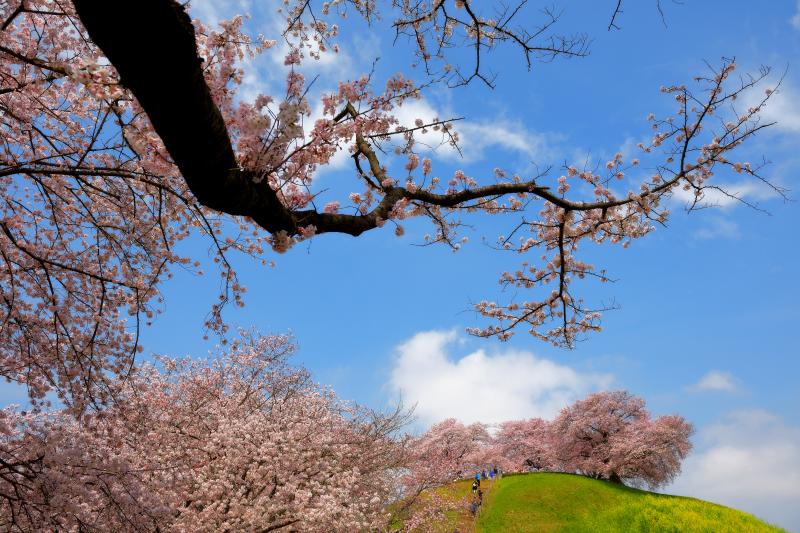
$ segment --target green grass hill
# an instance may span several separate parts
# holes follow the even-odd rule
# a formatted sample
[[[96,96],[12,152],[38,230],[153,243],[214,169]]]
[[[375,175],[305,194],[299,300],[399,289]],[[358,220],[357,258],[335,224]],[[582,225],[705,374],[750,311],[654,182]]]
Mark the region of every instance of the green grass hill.
[[[747,513],[693,498],[665,495],[639,490],[575,475],[552,473],[508,475],[498,480],[483,482],[484,502],[475,519],[466,511],[450,516],[448,522],[434,529],[449,533],[525,533],[648,532],[703,532],[716,533],[785,532],[785,530],[772,526]],[[442,489],[442,493],[455,498],[469,496],[471,480],[464,480]]]

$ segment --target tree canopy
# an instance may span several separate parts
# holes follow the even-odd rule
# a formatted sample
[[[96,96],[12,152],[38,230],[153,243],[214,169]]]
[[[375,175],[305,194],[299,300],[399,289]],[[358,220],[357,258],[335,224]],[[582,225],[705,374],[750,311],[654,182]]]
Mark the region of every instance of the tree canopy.
[[[736,61],[727,58],[687,84],[661,87],[676,106],[672,116],[650,116],[651,139],[639,145],[640,157],[627,159],[621,153],[600,166],[565,165],[526,176],[499,162],[492,176],[473,177],[462,170],[440,177],[420,146],[419,135],[438,131],[442,142],[458,147],[457,122],[443,118],[402,127],[396,116],[402,105],[433,87],[495,82],[486,54],[500,45],[516,49],[529,68],[537,62],[586,55],[589,36],[559,33],[557,11],[544,11],[538,25],[520,22],[526,3],[506,7],[466,0],[423,2],[287,2],[281,10],[285,64],[290,66],[284,94],[260,94],[249,100],[238,95],[248,59],[276,48],[276,41],[244,33],[241,16],[211,28],[189,18],[185,6],[173,0],[126,1],[103,4],[87,1],[19,0],[0,6],[0,101],[4,139],[0,164],[4,200],[0,217],[0,267],[4,306],[0,376],[27,386],[31,399],[40,403],[51,389],[80,412],[88,405],[102,405],[110,399],[109,376],[124,374],[133,366],[140,328],[160,308],[159,286],[176,266],[191,266],[195,259],[175,253],[175,243],[193,234],[206,235],[214,245],[224,284],[206,325],[222,333],[227,329],[221,313],[228,300],[241,305],[244,290],[227,258],[235,250],[263,259],[270,249],[282,254],[296,243],[326,233],[362,234],[392,225],[400,235],[404,218],[429,218],[434,229],[427,242],[457,249],[464,243],[459,231],[462,215],[518,214],[517,224],[497,239],[498,248],[528,254],[519,266],[502,273],[501,284],[529,295],[522,300],[477,302],[475,308],[489,323],[469,330],[476,335],[506,339],[521,329],[540,339],[568,347],[589,332],[598,331],[604,305],[588,303],[572,289],[575,279],[609,280],[605,270],[580,259],[579,246],[586,241],[626,245],[668,220],[668,199],[679,188],[692,194],[690,209],[702,207],[705,192],[718,189],[715,174],[736,172],[766,183],[761,166],[737,159],[736,149],[768,125],[758,118],[775,87],[766,88],[754,105],[740,106],[737,97],[761,84],[769,71],[736,77]],[[322,96],[323,117],[308,125],[311,109],[303,68],[323,54],[335,54],[338,25],[349,14],[371,21],[380,15],[392,18],[397,35],[412,40],[420,83],[400,73],[382,81],[367,73]],[[323,194],[313,177],[341,149],[352,155],[352,194],[320,204]],[[402,167],[389,166],[382,155],[391,149],[404,158]],[[622,3],[611,3],[609,29],[618,26]],[[623,191],[623,178],[640,175],[638,188]],[[472,51],[466,59],[453,51],[461,47]]]
[[[660,87],[673,112],[648,115],[636,149],[600,159],[521,169],[509,161],[492,161],[493,172],[443,169],[430,144],[462,153],[459,117],[400,117],[424,95],[474,85],[503,91],[503,72],[496,73],[496,52],[512,54],[536,77],[541,63],[572,58],[576,70],[590,51],[591,36],[564,27],[557,7],[537,11],[527,0],[508,3],[492,0],[286,0],[276,3],[275,26],[255,36],[242,16],[216,22],[192,20],[188,4],[173,0],[6,0],[0,10],[0,377],[26,388],[32,409],[0,409],[0,527],[10,530],[287,530],[320,531],[391,530],[394,517],[404,516],[406,530],[424,526],[453,506],[430,490],[491,465],[510,471],[556,470],[657,488],[673,481],[690,449],[693,427],[678,415],[651,418],[642,400],[623,391],[597,393],[564,408],[554,420],[511,420],[494,427],[447,418],[415,437],[401,433],[410,416],[402,407],[384,414],[342,400],[288,360],[295,347],[287,335],[230,334],[224,308],[244,305],[246,289],[233,266],[236,253],[263,263],[311,239],[382,232],[402,236],[410,219],[421,219],[432,228],[421,244],[458,251],[468,242],[463,228],[473,224],[491,247],[511,258],[499,276],[504,299],[490,295],[473,305],[482,320],[469,333],[506,340],[518,332],[567,349],[601,327],[601,314],[614,306],[586,300],[580,281],[610,282],[606,267],[588,262],[587,244],[626,246],[667,223],[678,196],[690,211],[706,207],[710,195],[749,204],[748,199],[723,185],[728,174],[786,195],[765,173],[766,160],[752,163],[752,139],[770,125],[761,115],[781,82],[768,83],[769,68],[743,74],[732,57],[709,63],[695,78]],[[222,285],[204,323],[225,345],[207,360],[160,357],[138,362],[142,330],[165,308],[161,288],[179,268],[199,273],[204,258],[178,251],[192,237],[209,243]],[[337,39],[345,26],[375,24],[389,20],[396,41],[410,44],[408,59],[390,76],[371,69],[318,92],[313,74],[317,61],[339,61]],[[278,56],[281,90],[244,90],[253,60],[264,55]],[[318,176],[344,153],[349,164],[333,191]],[[609,0],[604,32],[622,30],[625,2]],[[267,313],[280,313],[280,302],[270,302]],[[388,280],[387,297],[402,286]],[[511,224],[498,235],[495,220]]]

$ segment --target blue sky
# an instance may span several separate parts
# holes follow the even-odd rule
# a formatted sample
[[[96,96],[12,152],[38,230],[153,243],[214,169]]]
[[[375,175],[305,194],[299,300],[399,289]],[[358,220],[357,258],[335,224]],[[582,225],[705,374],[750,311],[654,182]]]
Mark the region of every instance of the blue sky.
[[[616,302],[621,309],[605,314],[603,331],[569,351],[553,348],[520,332],[507,343],[468,337],[463,328],[481,323],[470,303],[503,296],[496,281],[501,271],[517,266],[521,258],[492,250],[481,241],[505,232],[508,220],[483,220],[468,234],[471,243],[456,255],[443,248],[413,246],[429,228],[423,223],[409,223],[404,238],[377,231],[357,239],[326,235],[277,258],[273,269],[242,261],[240,274],[249,289],[246,309],[229,314],[231,321],[266,332],[292,330],[300,346],[298,359],[341,395],[379,408],[399,397],[417,406],[418,428],[447,416],[484,421],[551,415],[565,403],[599,388],[625,388],[645,398],[653,414],[679,413],[696,425],[695,450],[671,492],[693,495],[748,510],[791,529],[800,530],[800,464],[800,374],[797,302],[799,298],[798,207],[732,175],[718,178],[770,213],[732,204],[686,215],[677,201],[668,227],[634,243],[632,248],[583,246],[584,259],[607,268],[616,284],[585,284],[579,291],[591,302]],[[658,92],[660,85],[687,83],[723,57],[735,57],[741,73],[769,64],[778,74],[788,69],[782,89],[766,111],[767,119],[780,121],[747,149],[753,161],[763,154],[772,162],[767,173],[774,182],[797,192],[800,136],[800,63],[800,4],[789,0],[755,4],[747,1],[664,3],[665,25],[654,2],[626,2],[618,31],[605,31],[614,2],[566,2],[561,23],[565,31],[586,31],[592,38],[590,57],[536,65],[529,73],[516,49],[501,48],[489,57],[498,76],[495,91],[479,84],[456,90],[434,89],[404,114],[409,117],[462,116],[463,161],[444,150],[433,155],[442,175],[461,167],[472,176],[488,176],[495,165],[525,173],[537,168],[607,158],[619,150],[627,153],[648,135],[646,114],[671,112],[673,101]],[[150,350],[199,354],[208,349],[196,332],[215,287],[191,276],[178,277],[165,289],[168,309],[145,339]],[[335,87],[335,81],[367,71],[378,54],[376,81],[401,69],[410,74],[407,42],[394,43],[385,25],[343,32],[341,56],[316,67],[319,91]],[[251,27],[270,36],[272,5],[245,1],[230,4],[194,1],[195,16],[210,20],[244,10],[252,15]],[[245,90],[264,90],[281,82],[280,58],[264,57],[254,64]],[[334,189],[352,182],[352,169],[344,164],[320,173],[320,186]]]
[[[584,258],[608,269],[616,284],[586,284],[579,290],[589,301],[616,302],[621,309],[605,314],[603,331],[569,351],[552,348],[521,332],[506,343],[467,337],[463,328],[480,322],[470,303],[502,296],[496,281],[501,271],[515,267],[521,258],[493,251],[481,241],[505,232],[508,220],[484,220],[467,234],[471,243],[456,255],[443,248],[413,246],[429,230],[424,222],[409,223],[403,239],[381,231],[360,237],[322,236],[275,259],[275,268],[264,268],[243,260],[239,274],[249,289],[246,309],[228,314],[231,321],[266,332],[292,330],[300,346],[298,359],[341,395],[379,408],[399,397],[417,406],[418,427],[448,416],[487,421],[529,416],[551,416],[562,405],[598,388],[625,388],[645,398],[654,414],[680,413],[696,425],[695,451],[675,485],[666,489],[736,506],[798,531],[800,519],[795,503],[800,497],[800,368],[798,342],[798,207],[728,175],[718,178],[763,207],[769,214],[732,204],[686,215],[677,201],[669,225],[628,248],[583,246]],[[614,2],[573,2],[565,4],[561,25],[567,31],[586,31],[592,38],[590,57],[537,65],[528,73],[517,50],[501,48],[490,56],[498,77],[495,91],[478,84],[459,90],[434,89],[404,113],[409,117],[462,116],[463,161],[443,150],[434,154],[437,169],[444,174],[459,168],[479,178],[498,166],[522,172],[625,152],[648,135],[646,114],[671,112],[672,101],[657,90],[662,85],[686,83],[722,57],[736,57],[740,71],[755,70],[763,64],[788,73],[781,92],[767,111],[767,118],[780,123],[750,146],[752,160],[763,154],[772,161],[768,174],[778,184],[797,191],[800,132],[800,66],[791,60],[800,56],[799,6],[793,1],[763,3],[741,2],[664,3],[666,27],[653,2],[627,2],[621,21],[622,31],[608,32],[606,27]],[[167,310],[145,339],[149,350],[200,354],[209,348],[196,331],[216,287],[202,279],[180,275],[166,288]],[[408,67],[408,47],[380,25],[343,32],[341,56],[316,67],[318,91],[334,88],[336,80],[366,72],[378,54],[376,81]],[[208,20],[243,10],[252,14],[251,27],[270,36],[272,5],[241,1],[238,5],[194,1],[195,14]],[[263,57],[254,64],[245,89],[266,91],[281,83],[280,58]],[[342,163],[318,176],[320,186],[335,189],[352,182],[352,169]]]
[[[552,414],[566,403],[601,388],[624,388],[645,398],[653,414],[679,413],[696,425],[695,450],[676,485],[667,489],[741,508],[800,532],[800,348],[798,206],[741,181],[741,176],[718,176],[770,214],[731,204],[686,215],[676,201],[669,224],[628,248],[583,245],[583,259],[606,268],[616,283],[602,285],[587,283],[577,289],[589,302],[616,302],[620,308],[603,316],[604,329],[570,351],[554,348],[520,332],[507,343],[468,337],[463,328],[482,322],[471,309],[471,302],[502,297],[497,280],[503,270],[516,267],[523,258],[493,251],[481,241],[504,232],[508,220],[489,220],[466,232],[471,242],[457,254],[443,248],[414,246],[429,229],[424,222],[408,222],[405,236],[397,239],[391,230],[372,232],[359,238],[325,235],[274,257],[275,267],[264,267],[245,259],[238,262],[240,280],[248,287],[245,309],[227,311],[230,322],[266,332],[293,331],[300,348],[297,359],[341,396],[380,408],[399,397],[416,406],[420,427],[447,416],[488,421]],[[800,24],[800,3],[793,0],[664,3],[665,26],[654,3],[627,1],[618,32],[606,29],[615,2],[563,2],[565,31],[586,31],[592,38],[590,57],[535,65],[529,73],[516,49],[502,48],[490,56],[498,76],[496,90],[477,84],[459,90],[433,89],[407,113],[462,116],[464,161],[444,151],[433,155],[442,175],[459,168],[476,177],[488,176],[497,164],[519,172],[591,158],[605,160],[619,150],[626,152],[648,135],[647,114],[671,111],[672,101],[657,90],[662,85],[686,83],[723,57],[736,57],[740,71],[756,70],[762,63],[787,74],[782,89],[765,113],[780,123],[759,137],[749,149],[754,161],[761,153],[773,162],[766,173],[798,200],[800,153]],[[143,337],[147,353],[203,355],[214,343],[202,340],[202,322],[217,290],[215,277],[179,273],[164,287],[165,311]],[[318,90],[331,90],[340,77],[354,77],[370,68],[375,55],[381,55],[374,79],[382,79],[401,69],[411,75],[405,42],[395,43],[381,23],[349,33],[344,23],[340,57],[316,66]],[[251,13],[250,28],[269,37],[275,26],[272,2],[193,0],[192,14],[209,21],[241,12]],[[269,91],[282,83],[282,58],[271,54],[253,63],[243,91]],[[335,189],[353,181],[353,170],[344,164],[320,174],[320,186]],[[183,244],[185,253],[205,257],[208,244],[194,239]]]

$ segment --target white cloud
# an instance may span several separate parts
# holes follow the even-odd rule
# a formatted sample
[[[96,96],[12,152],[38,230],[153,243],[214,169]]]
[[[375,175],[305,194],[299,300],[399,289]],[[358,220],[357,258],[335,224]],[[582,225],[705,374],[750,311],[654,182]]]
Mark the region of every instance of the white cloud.
[[[213,0],[190,0],[189,7],[191,16],[200,20],[209,25],[216,25],[219,21],[230,18],[236,15],[245,13],[249,11],[251,7],[251,0],[240,0],[225,2],[220,2]]]
[[[785,80],[778,89],[770,98],[763,109],[760,114],[763,121],[767,123],[776,122],[775,129],[787,132],[800,133],[800,106],[798,102],[800,95],[796,89]],[[763,95],[752,92],[748,96],[747,102],[750,106],[757,105]],[[795,17],[800,24],[800,13]]]
[[[307,80],[311,80],[315,74],[323,73],[338,79],[345,80],[354,76],[356,71],[353,59],[345,50],[346,44],[339,42],[339,52],[328,49],[322,52],[319,51],[319,45],[315,42],[306,44],[302,51],[303,57],[300,71],[305,75]],[[278,67],[283,73],[287,73],[292,69],[284,64],[286,56],[291,50],[292,45],[284,39],[279,39],[277,45],[270,56],[274,67]],[[314,58],[309,55],[311,51],[319,53],[319,58]],[[297,44],[293,39],[292,44]],[[365,65],[359,65],[360,69]]]
[[[780,85],[770,97],[759,113],[762,123],[777,123],[768,130],[776,130],[785,133],[800,133],[800,106],[798,102],[800,91],[787,79],[783,79]],[[736,106],[740,112],[759,105],[765,97],[765,91],[769,88],[774,90],[779,80],[773,75],[755,88],[742,94],[742,104]],[[796,18],[800,24],[800,2]],[[776,74],[782,74],[782,70]]]
[[[736,381],[734,377],[729,373],[715,370],[712,370],[705,374],[696,384],[692,385],[689,389],[696,392],[709,391],[733,392],[737,390]]]
[[[303,41],[300,50],[303,57],[300,70],[306,77],[306,81],[310,81],[317,75],[326,75],[331,76],[330,80],[324,78],[324,82],[343,80],[355,75],[356,71],[353,59],[346,51],[348,44],[344,38],[340,37],[328,43],[324,51],[320,51],[320,43],[314,40]],[[269,0],[265,3],[259,4],[257,12],[252,22],[248,24],[253,34],[262,34],[277,41],[269,56],[273,69],[277,68],[282,73],[281,77],[285,77],[292,67],[285,65],[286,56],[291,50],[301,44],[300,40],[290,33],[284,34],[287,23],[285,12],[278,14],[278,8],[286,10],[281,1]],[[369,61],[362,61],[358,68],[363,70],[369,65]],[[337,53],[330,47],[334,43],[340,48]],[[249,4],[250,0],[237,0]],[[318,58],[312,57],[312,53],[318,54]]]
[[[713,217],[707,220],[707,226],[698,229],[694,232],[694,236],[699,239],[717,239],[721,238],[734,239],[740,237],[739,227],[736,222],[719,217]]]
[[[724,182],[710,181],[709,185],[715,186],[722,190],[705,189],[700,204],[704,206],[715,206],[725,208],[730,208],[740,204],[738,198],[756,205],[762,202],[779,198],[780,194],[777,189],[753,177],[746,177],[743,173],[738,181]],[[759,117],[761,124],[776,123],[766,131],[781,134],[782,138],[793,138],[800,133],[800,92],[785,79],[779,89],[774,92],[760,112]],[[741,104],[736,106],[739,111],[760,105],[766,94],[759,89],[744,92]],[[693,190],[685,191],[679,187],[673,192],[673,201],[681,205],[691,205],[695,199]],[[709,236],[733,236],[737,230],[728,222],[720,222],[710,231],[714,234]],[[775,87],[777,80],[773,78],[758,87]],[[780,187],[780,181],[770,181]],[[738,160],[744,164],[744,159],[738,159]],[[770,172],[766,177],[771,179]],[[726,173],[731,172],[728,167]],[[707,235],[700,234],[701,238]]]
[[[245,32],[253,36],[262,34],[267,38],[276,40],[278,44],[253,60],[248,58],[241,62],[246,74],[239,92],[240,99],[251,101],[260,93],[279,96],[285,91],[286,74],[292,69],[284,64],[286,55],[290,50],[290,43],[282,36],[286,22],[285,15],[279,14],[278,9],[283,7],[281,0],[264,0],[254,4],[252,0],[235,0],[227,2],[216,2],[212,0],[190,0],[190,15],[211,26],[215,26],[222,20],[229,19],[237,15],[245,15],[244,26]],[[355,65],[353,59],[345,50],[346,45],[341,39],[336,41],[340,48],[338,53],[329,50],[321,54],[318,60],[309,56],[310,51],[319,51],[318,45],[314,42],[306,43],[303,49],[304,57],[301,70],[309,82],[318,75],[324,76],[323,82],[337,82],[355,74]],[[358,68],[364,68],[370,63],[365,63]]]
[[[528,131],[522,127],[503,120],[491,122],[458,121],[453,124],[459,136],[458,145],[461,153],[447,142],[449,138],[431,128],[424,133],[419,129],[415,134],[417,151],[420,155],[452,163],[471,163],[482,158],[488,148],[498,148],[519,154],[530,160],[549,157],[553,154],[552,145],[559,139],[553,134],[539,134]],[[414,128],[417,118],[427,123],[452,118],[456,113],[438,111],[428,100],[422,99],[407,101],[392,111],[402,127]],[[329,163],[318,168],[314,178],[319,178],[352,166],[352,159],[347,147],[347,143],[343,143]],[[322,102],[316,102],[311,115],[305,122],[306,134],[310,133],[315,121],[322,116]],[[388,152],[380,156],[381,163],[391,168],[401,168],[405,161],[397,162],[392,152]]]
[[[417,140],[435,150],[436,155],[444,159],[472,162],[482,159],[487,149],[497,148],[518,153],[530,160],[547,158],[553,154],[552,144],[558,140],[554,134],[533,132],[526,129],[522,123],[498,117],[489,121],[477,121],[465,120],[454,122],[454,128],[459,136],[459,146],[461,154],[454,148],[446,144],[441,147],[442,137],[441,132],[431,131],[417,135]],[[412,100],[406,102],[396,110],[395,115],[403,126],[413,127],[417,118],[427,122],[436,119],[444,120],[456,117],[459,114],[451,111],[437,111],[427,100]]]
[[[637,138],[628,135],[619,147],[617,151],[623,154],[623,158],[625,161],[641,156],[643,152],[638,146],[640,144],[648,145],[651,139],[645,136]]]
[[[437,111],[426,99],[406,100],[402,105],[394,110],[394,115],[398,120],[400,125],[409,128],[415,126],[415,120],[419,119],[426,123],[453,118],[453,113]],[[435,152],[437,156],[444,158],[451,158],[458,157],[457,151],[448,144],[442,144],[443,140],[442,132],[429,129],[425,134],[418,130],[415,134],[416,141],[428,147]],[[454,123],[458,132],[464,121]]]
[[[591,391],[610,386],[612,375],[580,373],[569,367],[536,356],[528,352],[509,349],[490,354],[480,349],[452,360],[448,348],[457,343],[459,338],[455,332],[429,331],[419,333],[397,348],[398,355],[391,373],[390,387],[402,396],[404,402],[416,406],[415,413],[422,423],[430,424],[452,416],[466,423],[478,421],[489,423],[537,416],[547,418],[553,417],[561,408]]]
[[[500,148],[520,153],[530,160],[547,159],[554,153],[551,144],[553,140],[552,135],[539,133],[528,130],[520,123],[503,119],[491,121],[475,122],[466,122],[456,128],[460,135],[465,160],[470,161],[482,158],[487,148]]]
[[[416,131],[417,149],[421,154],[429,152],[431,157],[437,157],[444,161],[470,163],[481,159],[488,148],[498,148],[517,153],[531,159],[546,157],[553,152],[550,147],[553,134],[537,134],[526,130],[522,127],[503,120],[491,122],[458,121],[453,124],[458,133],[460,153],[448,143],[448,138],[442,135],[442,131],[435,131],[431,128],[426,132]],[[438,111],[425,99],[407,101],[393,111],[401,126],[413,128],[417,119],[430,122],[452,118],[456,113]],[[338,151],[329,164],[319,168],[315,176],[320,177],[330,172],[341,170],[352,163],[351,157],[346,148]],[[322,116],[322,103],[317,103],[311,116],[306,122],[309,133],[316,119]],[[382,163],[389,164],[392,158],[391,154],[382,158]]]
[[[728,193],[728,195],[716,189],[705,189],[701,200],[698,204],[726,208],[741,204],[738,198],[751,203],[773,199],[779,196],[778,191],[753,178],[751,180],[732,183],[711,183]],[[680,187],[674,189],[673,199],[684,205],[691,205],[695,198],[693,190],[685,191]]]
[[[666,492],[692,496],[740,509],[791,530],[800,531],[800,427],[790,426],[774,414],[759,410],[733,412],[721,422],[700,431],[700,450],[689,457],[684,463],[681,475]]]
[[[800,30],[800,0],[798,0],[796,9],[796,13],[791,19],[791,23],[793,27]]]

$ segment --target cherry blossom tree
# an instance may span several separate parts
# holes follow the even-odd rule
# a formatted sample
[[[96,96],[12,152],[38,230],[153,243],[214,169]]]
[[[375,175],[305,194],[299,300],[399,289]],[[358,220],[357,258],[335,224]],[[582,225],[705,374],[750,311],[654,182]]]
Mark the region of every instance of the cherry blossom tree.
[[[466,425],[454,419],[450,418],[433,425],[423,434],[407,441],[405,460],[399,480],[402,497],[395,507],[396,516],[402,517],[405,531],[431,531],[432,524],[438,524],[445,520],[448,512],[466,509],[470,502],[469,498],[457,499],[443,496],[436,489],[457,480],[473,475],[475,471],[486,467],[487,452],[491,447],[492,440],[485,424],[477,423]]]
[[[405,484],[426,490],[471,475],[474,470],[481,470],[489,466],[499,466],[505,471],[548,470],[579,473],[593,478],[654,488],[668,484],[680,471],[682,462],[691,450],[689,438],[693,432],[693,427],[680,416],[670,415],[652,419],[645,407],[645,401],[624,391],[607,391],[593,394],[564,408],[554,420],[548,421],[537,418],[501,422],[493,436],[487,432],[487,426],[481,424],[465,425],[451,418],[435,425],[411,443],[410,473]]]
[[[498,458],[499,465],[504,471],[516,472],[547,469],[551,467],[550,451],[549,446],[550,429],[548,421],[538,418],[533,418],[526,420],[518,420],[506,421],[500,424],[499,429],[493,439],[494,452]]]
[[[668,220],[667,200],[680,188],[694,197],[689,209],[702,206],[706,191],[720,191],[716,174],[737,173],[767,183],[760,165],[741,160],[736,150],[766,126],[758,117],[776,87],[769,88],[751,107],[737,106],[737,97],[760,86],[769,71],[735,78],[735,61],[725,60],[689,85],[669,84],[661,91],[677,105],[674,115],[647,118],[652,137],[632,160],[618,154],[600,167],[565,164],[562,171],[525,175],[499,165],[492,176],[442,175],[423,148],[419,136],[437,131],[443,144],[459,147],[456,123],[445,117],[402,126],[397,116],[402,106],[435,85],[496,84],[486,53],[501,45],[515,47],[530,68],[535,62],[586,55],[588,36],[560,34],[556,10],[531,24],[520,23],[526,2],[498,11],[499,3],[462,0],[403,2],[287,0],[282,10],[283,32],[268,37],[247,35],[241,16],[212,27],[191,19],[178,1],[7,0],[0,5],[0,377],[27,387],[33,411],[0,410],[0,528],[7,530],[166,530],[183,531],[262,530],[344,531],[385,529],[391,509],[407,510],[421,500],[406,526],[419,527],[453,503],[419,495],[496,460],[516,470],[551,465],[607,479],[658,486],[673,478],[689,450],[690,425],[677,416],[650,419],[642,401],[623,393],[601,393],[567,408],[551,425],[538,419],[504,423],[494,440],[483,425],[446,420],[412,441],[397,435],[406,418],[401,409],[386,416],[343,402],[286,361],[293,348],[287,337],[243,336],[210,361],[162,358],[155,365],[136,365],[140,330],[163,309],[159,287],[178,267],[199,271],[200,263],[175,251],[180,241],[196,234],[208,240],[221,276],[220,299],[212,307],[205,325],[216,333],[227,333],[222,311],[226,304],[243,305],[245,289],[228,260],[236,252],[264,261],[324,232],[359,235],[389,227],[402,236],[404,219],[429,219],[434,231],[425,242],[460,249],[467,239],[460,234],[462,217],[517,214],[518,222],[497,239],[498,249],[535,256],[501,275],[500,283],[531,295],[522,301],[480,301],[475,309],[490,321],[469,331],[506,340],[521,327],[537,338],[567,347],[587,333],[600,330],[600,311],[572,292],[575,280],[609,280],[604,270],[580,260],[577,249],[585,242],[627,245]],[[388,13],[399,37],[409,37],[421,82],[399,73],[383,81],[367,73],[319,96],[323,115],[310,125],[313,102],[303,71],[317,58],[336,53],[339,25],[351,13],[370,21]],[[282,54],[288,72],[282,94],[239,95],[248,61],[260,54]],[[340,150],[352,156],[352,193],[331,198],[313,178]],[[451,52],[464,43],[472,53],[465,62]],[[383,154],[394,151],[403,161],[394,169]],[[609,27],[617,27],[622,2],[616,2]],[[623,190],[626,176],[640,181],[632,190]]]
[[[480,470],[486,466],[483,460],[483,451],[491,444],[491,438],[484,424],[477,423],[466,425],[452,418],[433,425],[423,434],[415,439],[409,444],[410,456],[408,463],[409,471],[404,480],[408,492],[413,494],[430,488],[472,475],[476,469]]]
[[[404,441],[397,431],[407,419],[400,409],[386,416],[340,401],[331,392],[313,383],[305,370],[290,366],[286,359],[294,349],[288,337],[245,335],[223,353],[210,360],[162,358],[158,366],[148,365],[134,371],[128,379],[116,383],[116,403],[101,412],[88,413],[79,419],[66,412],[27,414],[8,409],[0,411],[0,528],[6,531],[61,530],[92,531],[325,531],[384,530],[390,519],[387,509],[397,496],[396,477],[405,460]]]
[[[652,419],[643,400],[623,391],[608,391],[593,394],[564,408],[552,422],[537,418],[522,420],[511,420],[500,423],[492,436],[484,423],[466,425],[454,419],[447,419],[432,426],[424,433],[409,442],[405,474],[402,479],[407,494],[415,496],[458,479],[470,477],[475,472],[497,465],[507,472],[523,472],[533,470],[547,470],[579,473],[593,478],[656,488],[669,483],[680,471],[682,461],[691,450],[689,438],[693,432],[693,427],[680,416],[670,415]]]
[[[191,19],[176,0],[96,2],[85,0],[10,0],[0,4],[0,190],[0,287],[3,315],[0,333],[0,376],[25,386],[36,407],[46,407],[48,391],[77,413],[102,408],[112,400],[112,381],[132,370],[141,327],[161,310],[160,286],[176,267],[200,268],[196,262],[175,252],[178,241],[197,233],[209,239],[222,275],[220,301],[213,305],[206,325],[220,333],[227,331],[221,313],[227,301],[242,306],[244,290],[227,258],[236,251],[264,260],[270,249],[281,254],[299,242],[328,232],[357,236],[389,225],[402,235],[404,218],[428,218],[435,229],[427,242],[459,249],[465,241],[459,230],[462,216],[517,214],[520,221],[497,239],[498,248],[535,256],[501,275],[500,283],[531,295],[522,301],[478,301],[475,309],[490,321],[471,333],[507,339],[521,328],[538,338],[566,347],[600,327],[601,306],[588,304],[572,291],[575,280],[609,280],[605,271],[579,259],[578,248],[584,242],[628,245],[668,219],[667,199],[679,188],[690,192],[695,200],[688,208],[701,207],[706,190],[718,189],[716,173],[740,173],[762,182],[761,166],[737,159],[736,150],[766,126],[758,117],[774,87],[748,108],[736,105],[736,97],[757,87],[768,74],[734,77],[735,63],[727,59],[689,85],[671,83],[661,90],[676,103],[675,115],[649,118],[653,138],[640,145],[640,157],[626,160],[619,153],[600,169],[567,163],[562,172],[522,175],[499,165],[493,176],[474,177],[460,169],[451,176],[439,176],[417,141],[421,133],[439,131],[443,142],[458,146],[457,130],[446,118],[404,126],[397,119],[398,108],[435,84],[495,83],[485,53],[501,45],[516,47],[530,66],[539,61],[586,55],[587,36],[557,33],[558,12],[546,12],[540,23],[522,24],[523,3],[503,11],[493,2],[450,0],[378,3],[371,0],[287,1],[283,8],[282,48],[271,39],[246,35],[241,16],[211,28]],[[412,39],[422,83],[399,74],[382,81],[366,74],[320,96],[323,116],[309,125],[312,104],[303,70],[314,58],[334,53],[342,15],[358,15],[371,22],[382,12],[392,17],[398,36]],[[284,93],[243,98],[237,93],[250,57],[281,52],[289,69]],[[314,173],[342,149],[353,157],[352,191],[347,198],[330,198],[314,183]],[[382,154],[392,149],[406,159],[400,168],[389,168]],[[475,53],[465,62],[450,52],[461,42]],[[626,175],[640,181],[634,189],[623,191]],[[611,21],[616,27],[621,3],[617,2]]]
[[[597,393],[564,408],[551,424],[550,435],[553,457],[556,464],[561,470],[580,473],[595,478],[656,488],[671,482],[680,471],[681,462],[688,454],[691,449],[689,438],[693,431],[692,426],[679,416],[663,416],[652,420],[643,400],[623,391],[611,391]]]

